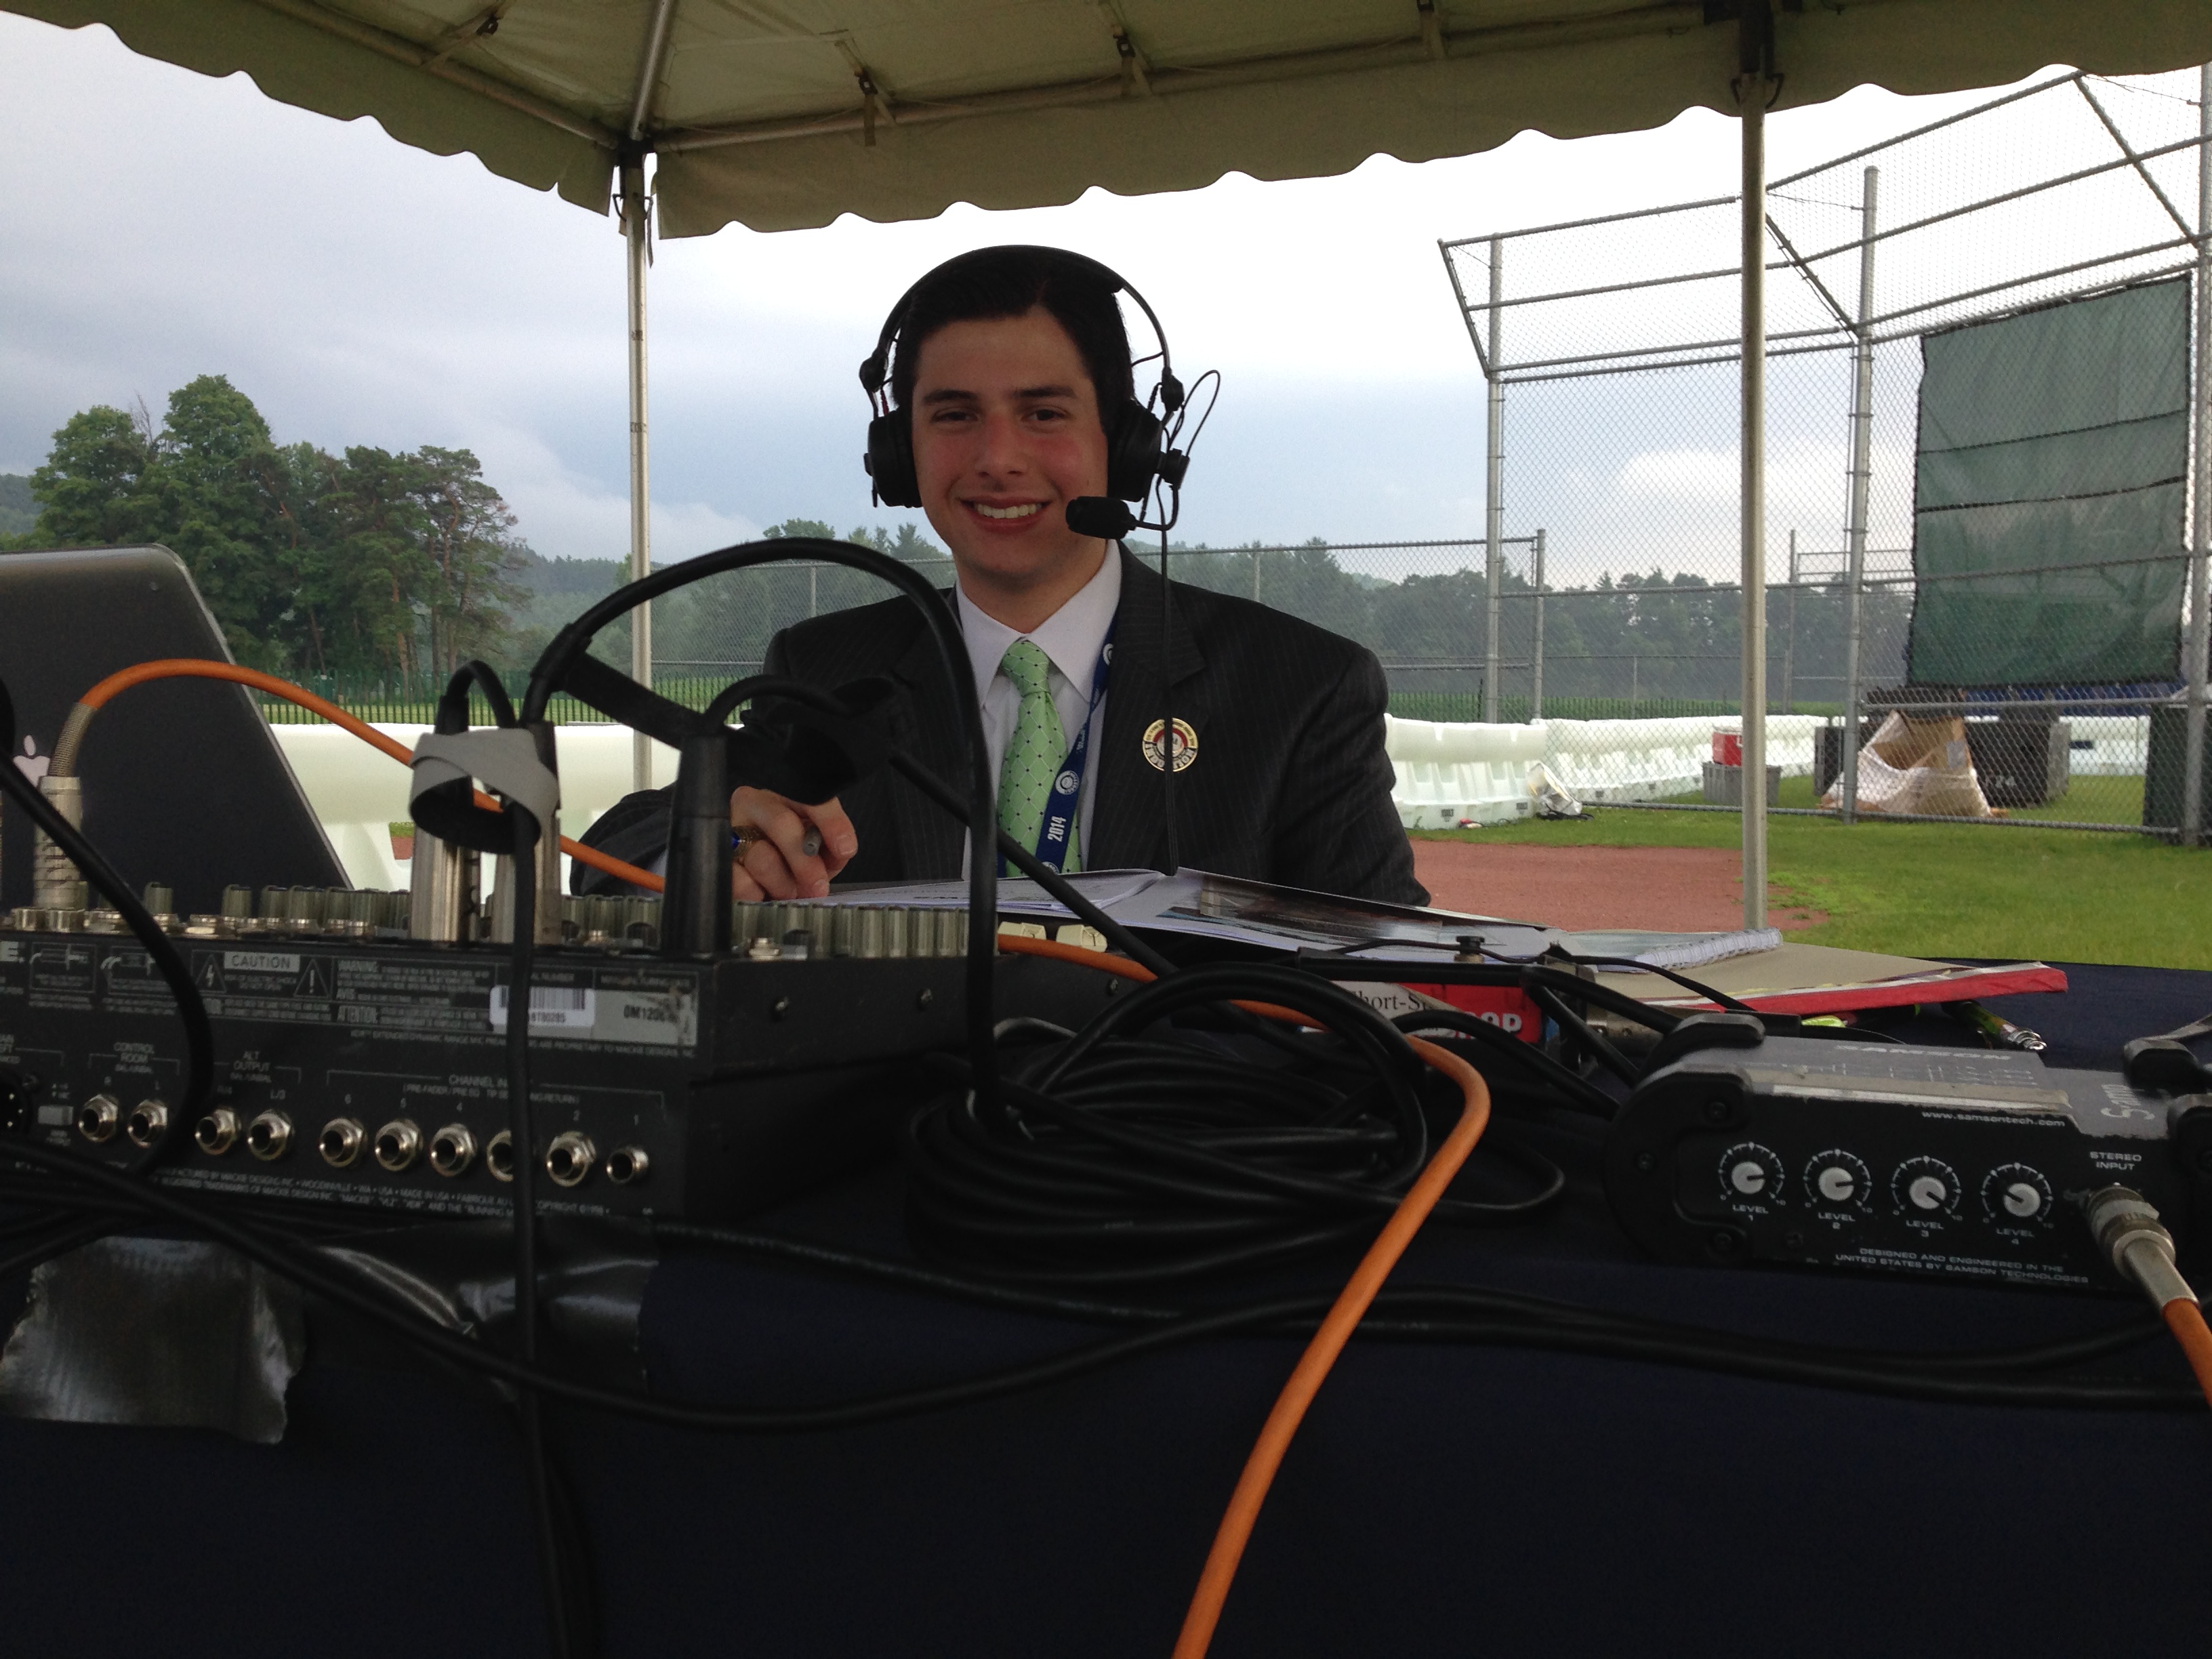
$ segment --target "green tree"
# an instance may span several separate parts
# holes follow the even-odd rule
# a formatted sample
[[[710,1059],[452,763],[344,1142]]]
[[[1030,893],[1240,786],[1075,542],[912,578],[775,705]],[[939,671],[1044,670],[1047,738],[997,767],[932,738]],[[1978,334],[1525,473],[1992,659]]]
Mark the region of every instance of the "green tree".
[[[468,655],[500,655],[514,609],[528,597],[514,580],[529,555],[514,533],[516,520],[470,452],[428,447],[401,453],[358,446],[337,457],[306,443],[278,447],[252,401],[221,376],[203,375],[173,393],[158,433],[143,406],[134,413],[100,406],[71,417],[30,486],[41,507],[35,539],[62,546],[160,541],[181,556],[239,659],[259,666],[313,672],[449,671]]]
[[[55,434],[47,461],[31,474],[31,494],[41,508],[35,533],[59,544],[109,544],[148,539],[163,526],[155,477],[157,447],[149,417],[142,405],[135,413],[100,404],[72,416]]]

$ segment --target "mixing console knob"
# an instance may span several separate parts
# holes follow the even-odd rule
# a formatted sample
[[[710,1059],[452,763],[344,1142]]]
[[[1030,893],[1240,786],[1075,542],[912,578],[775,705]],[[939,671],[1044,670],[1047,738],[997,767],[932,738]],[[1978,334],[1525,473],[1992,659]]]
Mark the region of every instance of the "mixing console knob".
[[[1732,1202],[1780,1203],[1785,1180],[1778,1157],[1767,1147],[1755,1143],[1743,1143],[1731,1147],[1723,1154],[1718,1167],[1724,1200]]]
[[[1924,1158],[1911,1160],[1899,1169],[1893,1181],[1893,1193],[1900,1211],[1933,1218],[1955,1210],[1960,1184],[1954,1170],[1937,1159]]]
[[[1991,1170],[1983,1184],[1983,1203],[1990,1218],[2002,1225],[2048,1220],[2053,1200],[2048,1181],[2038,1171],[2026,1164],[2012,1164]]]
[[[1816,1154],[1808,1165],[1804,1179],[1809,1194],[1817,1209],[1832,1213],[1864,1208],[1872,1184],[1865,1164],[1853,1154],[1838,1149]]]

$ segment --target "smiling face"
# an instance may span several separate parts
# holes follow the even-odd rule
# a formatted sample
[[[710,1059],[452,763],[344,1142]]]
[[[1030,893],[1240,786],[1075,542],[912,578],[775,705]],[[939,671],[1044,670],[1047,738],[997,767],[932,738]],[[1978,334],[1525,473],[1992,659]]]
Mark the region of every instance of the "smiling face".
[[[1096,574],[1107,550],[1103,540],[1077,535],[1066,526],[1065,505],[1075,497],[1105,494],[1109,453],[1096,391],[1074,340],[1048,313],[1038,307],[1017,317],[953,321],[928,336],[921,344],[910,402],[916,471],[925,513],[952,553],[963,592],[986,613],[1024,632],[1039,625]]]

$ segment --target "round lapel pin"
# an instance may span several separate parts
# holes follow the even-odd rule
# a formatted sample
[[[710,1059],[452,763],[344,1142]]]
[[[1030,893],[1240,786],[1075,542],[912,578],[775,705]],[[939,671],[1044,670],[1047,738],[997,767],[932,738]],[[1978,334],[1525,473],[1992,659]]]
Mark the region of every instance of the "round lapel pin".
[[[1198,748],[1198,739],[1194,728],[1184,720],[1176,717],[1174,723],[1174,769],[1179,774],[1194,763]],[[1164,769],[1166,763],[1162,741],[1164,722],[1156,719],[1146,731],[1143,740],[1144,753],[1150,764],[1157,769]]]

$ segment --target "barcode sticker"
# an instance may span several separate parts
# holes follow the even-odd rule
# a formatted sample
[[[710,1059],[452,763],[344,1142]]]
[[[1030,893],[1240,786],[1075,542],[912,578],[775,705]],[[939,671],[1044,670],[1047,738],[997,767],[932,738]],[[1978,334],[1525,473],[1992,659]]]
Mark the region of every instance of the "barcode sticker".
[[[533,1030],[551,1028],[591,1030],[597,1022],[597,994],[590,988],[534,986],[531,992],[530,1025]],[[506,1030],[508,1018],[509,988],[504,984],[490,987],[489,1012],[491,1028],[497,1032]]]

